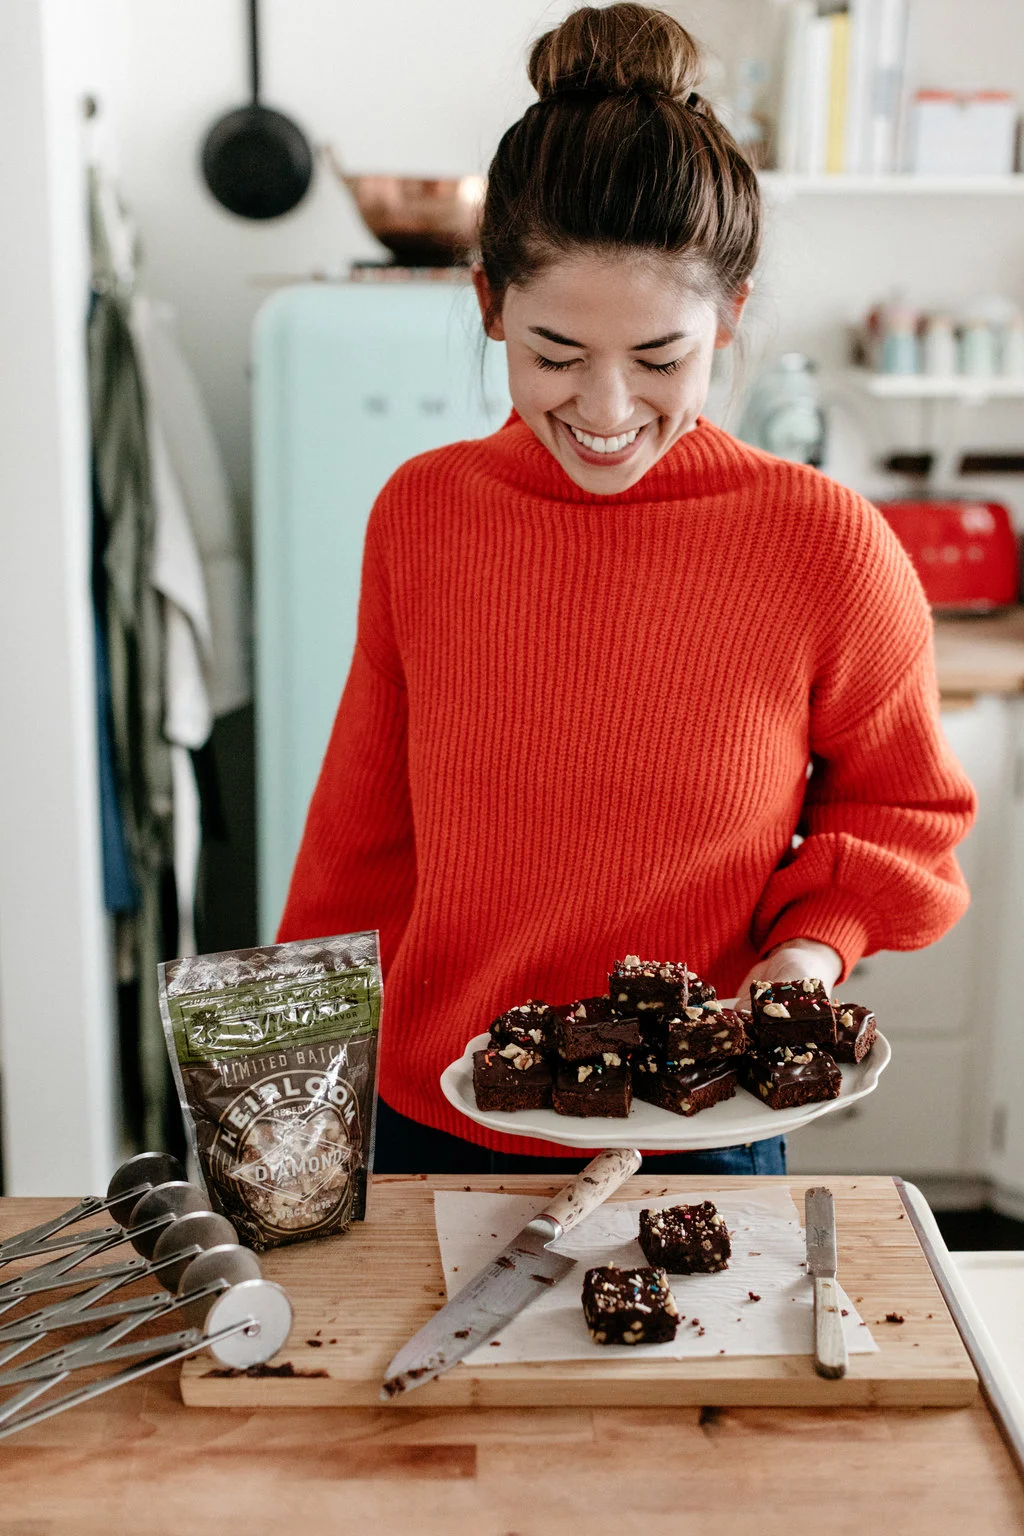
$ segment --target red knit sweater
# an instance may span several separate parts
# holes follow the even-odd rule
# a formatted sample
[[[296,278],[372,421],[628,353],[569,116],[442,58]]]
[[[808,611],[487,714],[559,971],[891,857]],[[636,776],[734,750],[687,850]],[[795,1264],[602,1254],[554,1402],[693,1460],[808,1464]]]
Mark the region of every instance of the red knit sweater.
[[[418,455],[399,468],[378,495],[367,527],[356,648],[298,854],[278,941],[379,928],[386,981],[380,1088],[390,1106],[418,1121],[500,1150],[571,1155],[571,1150],[492,1134],[457,1115],[438,1089],[439,1073],[501,1010],[534,996],[555,1004],[606,990],[609,966],[625,954],[684,960],[728,997],[760,954],[786,938],[816,938],[840,952],[844,978],[862,953],[927,946],[959,919],[970,899],[952,850],[973,822],[975,794],[941,735],[929,609],[913,568],[883,518],[867,501],[815,471],[749,448],[703,418],[630,490],[603,496],[578,487],[515,411],[499,432]]]

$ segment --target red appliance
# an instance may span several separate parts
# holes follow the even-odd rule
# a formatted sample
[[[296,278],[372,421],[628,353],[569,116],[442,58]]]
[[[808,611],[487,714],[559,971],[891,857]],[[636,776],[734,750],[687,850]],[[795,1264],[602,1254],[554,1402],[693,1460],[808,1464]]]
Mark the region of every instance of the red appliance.
[[[1019,590],[1018,543],[1008,509],[999,503],[949,499],[945,500],[904,500],[879,503],[879,507],[910,556],[932,607],[965,610],[983,610],[1017,603]]]

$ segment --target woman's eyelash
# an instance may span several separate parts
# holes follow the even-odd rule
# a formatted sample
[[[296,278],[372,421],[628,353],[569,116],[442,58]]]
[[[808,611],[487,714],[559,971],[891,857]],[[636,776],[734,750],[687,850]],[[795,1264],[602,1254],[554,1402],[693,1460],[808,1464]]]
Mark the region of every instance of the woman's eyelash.
[[[682,365],[683,359],[676,359],[670,362],[662,364],[649,363],[642,360],[637,360],[645,369],[663,374],[670,374],[674,372]],[[576,359],[569,360],[564,362],[548,359],[540,355],[535,355],[535,361],[538,367],[552,371],[561,371],[572,366]]]

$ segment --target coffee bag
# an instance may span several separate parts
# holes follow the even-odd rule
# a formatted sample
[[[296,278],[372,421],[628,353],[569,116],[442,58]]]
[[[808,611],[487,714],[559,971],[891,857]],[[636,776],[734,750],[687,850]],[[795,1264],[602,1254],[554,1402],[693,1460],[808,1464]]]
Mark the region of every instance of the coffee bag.
[[[256,1250],[338,1232],[365,1215],[367,1173],[372,1163],[376,1097],[377,1050],[382,994],[377,932],[369,932],[174,960],[159,967],[161,1014],[188,1135],[213,1204],[235,1224],[241,1238]]]

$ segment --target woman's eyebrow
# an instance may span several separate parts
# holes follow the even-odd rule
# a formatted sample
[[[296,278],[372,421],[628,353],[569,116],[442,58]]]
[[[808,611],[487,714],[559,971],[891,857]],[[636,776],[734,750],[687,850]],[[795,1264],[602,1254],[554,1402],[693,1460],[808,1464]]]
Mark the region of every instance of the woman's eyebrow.
[[[544,327],[528,327],[530,332],[544,337],[554,343],[565,346],[585,349],[584,344],[564,337],[555,332]],[[666,335],[660,338],[637,345],[629,350],[642,351],[656,349],[678,340],[686,338],[687,333],[678,331]]]

